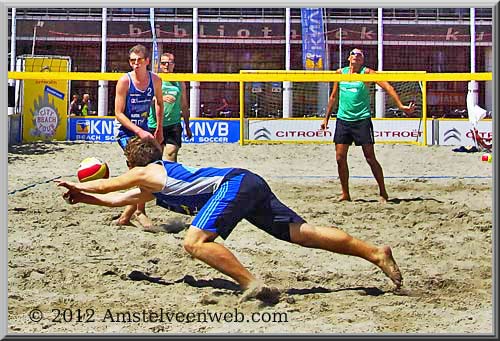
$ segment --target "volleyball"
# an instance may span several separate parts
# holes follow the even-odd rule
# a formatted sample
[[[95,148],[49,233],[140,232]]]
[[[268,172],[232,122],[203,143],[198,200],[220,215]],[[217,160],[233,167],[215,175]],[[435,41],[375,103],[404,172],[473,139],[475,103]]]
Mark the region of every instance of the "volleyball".
[[[105,178],[109,178],[109,168],[107,164],[98,158],[94,157],[88,157],[81,161],[77,173],[78,181],[83,182]]]

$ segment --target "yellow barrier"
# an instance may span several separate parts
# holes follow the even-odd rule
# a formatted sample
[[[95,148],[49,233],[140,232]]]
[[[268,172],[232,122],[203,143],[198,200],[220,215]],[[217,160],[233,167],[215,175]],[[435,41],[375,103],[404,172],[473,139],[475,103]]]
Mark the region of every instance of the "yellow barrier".
[[[198,74],[186,73],[158,74],[162,79],[172,81],[226,82],[280,82],[284,81],[297,82],[323,82],[356,81],[374,82],[379,81],[469,81],[473,80],[480,81],[492,81],[492,72],[476,73],[427,73],[423,74],[403,73],[396,73],[386,72],[374,74],[338,74],[333,71],[327,72],[311,72],[297,71],[277,73],[274,71],[267,73],[263,70],[259,70],[254,73],[247,71],[243,73],[234,74],[220,73],[206,74],[198,73]],[[117,81],[124,73],[101,73],[79,72],[8,72],[8,78],[21,80],[34,79],[69,80],[92,80],[96,81],[100,80]]]

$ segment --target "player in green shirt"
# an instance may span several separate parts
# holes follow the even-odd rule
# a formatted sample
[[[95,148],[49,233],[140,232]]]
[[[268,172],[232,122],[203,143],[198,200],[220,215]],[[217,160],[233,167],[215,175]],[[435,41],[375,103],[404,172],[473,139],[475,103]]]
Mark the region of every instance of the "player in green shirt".
[[[164,105],[163,132],[164,139],[162,144],[164,147],[163,158],[170,161],[177,162],[177,157],[178,151],[182,144],[182,134],[181,115],[185,123],[186,135],[188,139],[192,139],[192,133],[189,124],[189,110],[186,92],[186,87],[184,82],[173,82],[162,80],[162,89]],[[175,62],[175,56],[171,53],[162,53],[160,61],[160,68],[162,73],[173,73]],[[154,106],[152,105],[148,119],[148,126],[151,131],[155,130],[157,126]]]
[[[347,156],[350,145],[354,142],[357,146],[361,145],[366,160],[370,167],[379,187],[380,202],[387,203],[388,196],[385,186],[382,168],[375,157],[373,125],[371,120],[370,99],[368,85],[364,82],[359,81],[351,82],[335,82],[329,100],[326,114],[320,129],[328,129],[329,118],[338,92],[340,93],[334,138],[338,170],[342,191],[340,201],[351,200],[348,183],[349,175]],[[364,54],[362,50],[355,48],[349,53],[349,66],[337,70],[336,73],[347,74],[372,74],[377,73],[364,65]],[[415,109],[415,104],[411,102],[407,105],[403,105],[398,95],[392,86],[387,81],[381,81],[376,83],[385,90],[395,101],[399,109],[410,115]]]

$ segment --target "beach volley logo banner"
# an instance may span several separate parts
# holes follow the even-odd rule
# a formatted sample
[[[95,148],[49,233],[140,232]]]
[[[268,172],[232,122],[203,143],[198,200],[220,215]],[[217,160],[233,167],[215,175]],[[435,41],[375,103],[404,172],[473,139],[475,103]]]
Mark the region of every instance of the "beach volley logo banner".
[[[28,142],[40,140],[66,140],[67,124],[67,103],[68,81],[64,80],[51,80],[48,74],[45,80],[24,80],[23,129],[23,141]],[[34,57],[25,59],[25,71],[41,72],[62,71],[68,71],[68,60],[65,59],[44,57]]]
[[[302,57],[304,70],[323,70],[325,65],[325,47],[324,30],[322,12],[322,8],[302,8],[301,11],[302,37]]]

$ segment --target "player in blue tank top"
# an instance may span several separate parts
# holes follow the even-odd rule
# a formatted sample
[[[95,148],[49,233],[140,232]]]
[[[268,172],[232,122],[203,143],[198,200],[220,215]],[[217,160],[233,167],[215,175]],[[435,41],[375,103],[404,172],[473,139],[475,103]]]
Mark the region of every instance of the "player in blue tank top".
[[[127,74],[129,86],[126,97],[125,108],[124,115],[134,124],[144,130],[149,131],[147,124],[147,115],[143,113],[149,113],[154,96],[154,89],[153,78],[151,72],[147,70],[147,75],[149,79],[147,87],[143,90],[137,89],[132,79],[132,72],[128,72]],[[134,132],[128,129],[117,120],[118,130],[118,138],[127,136],[130,137],[137,136]]]
[[[256,298],[275,303],[279,296],[279,290],[267,286],[248,271],[224,245],[214,242],[218,236],[226,239],[242,219],[246,220],[271,235],[282,240],[307,247],[360,257],[378,266],[393,282],[398,289],[402,284],[402,275],[388,246],[378,247],[355,238],[338,228],[312,226],[278,199],[264,179],[248,170],[237,168],[195,168],[169,161],[161,160],[162,154],[161,148],[154,139],[142,140],[135,138],[130,141],[125,150],[129,164],[135,167],[119,177],[79,183],[56,180],[57,184],[69,190],[62,195],[69,204],[82,203],[112,207],[141,203],[155,199],[158,205],[174,211],[195,216],[185,236],[184,247],[191,255],[234,279],[245,291],[240,300]],[[124,193],[118,191],[131,189]]]
[[[115,107],[115,115],[118,127],[118,131],[116,139],[122,149],[124,149],[130,139],[136,136],[142,139],[153,138],[153,136],[149,131],[147,124],[147,120],[154,97],[161,100],[155,102],[156,112],[163,113],[162,91],[161,86],[162,82],[159,76],[146,70],[150,62],[147,49],[142,45],[136,45],[129,50],[129,61],[132,71],[125,74],[119,79],[116,86]],[[145,204],[141,204],[128,206],[116,222],[119,225],[130,225],[132,217],[145,228],[151,227],[152,223],[145,213]],[[163,129],[160,123],[154,133],[154,137],[161,143],[163,139]],[[156,119],[162,122],[163,116],[159,114]]]

